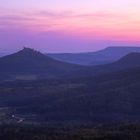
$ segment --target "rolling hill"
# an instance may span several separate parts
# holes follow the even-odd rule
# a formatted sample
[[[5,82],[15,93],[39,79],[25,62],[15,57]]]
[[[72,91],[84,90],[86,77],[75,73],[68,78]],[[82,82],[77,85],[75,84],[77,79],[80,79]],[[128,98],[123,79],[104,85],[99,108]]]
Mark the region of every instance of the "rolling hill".
[[[140,48],[138,47],[125,47],[121,46],[123,47],[116,46],[118,47],[113,46],[115,47],[108,47],[102,50],[96,52],[82,53],[70,53],[54,54],[47,54],[48,56],[57,60],[58,60],[71,63],[85,65],[97,65],[110,63],[116,61],[122,57],[128,54],[129,53],[136,52],[140,52]]]
[[[89,71],[91,71],[88,73],[91,73],[93,75],[99,75],[107,73],[110,73],[122,70],[134,68],[140,67],[140,53],[131,53],[127,54],[127,55],[112,63],[101,65],[96,66],[92,66]]]

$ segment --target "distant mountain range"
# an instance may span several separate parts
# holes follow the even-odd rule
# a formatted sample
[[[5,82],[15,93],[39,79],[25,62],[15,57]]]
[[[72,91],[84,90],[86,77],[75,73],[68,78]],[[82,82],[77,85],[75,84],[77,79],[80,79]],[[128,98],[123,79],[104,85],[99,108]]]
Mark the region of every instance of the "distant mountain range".
[[[102,50],[96,52],[82,53],[69,53],[53,54],[47,54],[48,56],[57,60],[58,60],[71,63],[85,65],[97,65],[110,63],[115,61],[128,54],[128,53],[135,52],[140,52],[140,47],[117,47],[113,46],[115,47],[108,47]]]
[[[59,61],[51,58],[39,52],[29,48],[24,48],[24,49],[16,53],[0,58],[0,92],[1,96],[0,101],[0,106],[2,107],[9,106],[11,113],[14,109],[16,115],[26,117],[26,119],[39,121],[54,122],[67,122],[71,121],[80,122],[104,122],[140,120],[140,109],[138,108],[140,105],[139,101],[140,97],[139,90],[140,92],[140,53],[134,52],[128,54],[122,57],[118,60],[109,64],[105,64],[96,66],[82,66]]]
[[[140,53],[130,53],[116,61],[108,64],[106,64],[95,66],[85,66],[74,64],[63,62],[49,57],[39,52],[29,48],[24,48],[24,49],[16,53],[6,56],[0,58],[0,77],[1,81],[6,80],[10,81],[17,80],[30,80],[47,79],[70,78],[94,76],[122,70],[130,68],[135,68],[140,66]]]

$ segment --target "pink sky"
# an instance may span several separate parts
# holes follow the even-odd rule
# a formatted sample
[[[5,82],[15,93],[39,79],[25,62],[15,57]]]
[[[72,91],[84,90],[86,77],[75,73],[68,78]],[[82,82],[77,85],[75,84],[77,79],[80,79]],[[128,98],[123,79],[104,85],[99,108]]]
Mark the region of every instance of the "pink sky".
[[[100,0],[96,1],[92,0],[73,0],[69,1],[63,0],[25,0],[21,1],[17,0],[0,0],[0,51],[14,51],[21,48],[22,46],[26,45],[29,47],[35,48],[42,51],[51,52],[71,52],[92,51],[100,49],[108,46],[119,45],[140,46],[139,36],[140,36],[140,0]]]

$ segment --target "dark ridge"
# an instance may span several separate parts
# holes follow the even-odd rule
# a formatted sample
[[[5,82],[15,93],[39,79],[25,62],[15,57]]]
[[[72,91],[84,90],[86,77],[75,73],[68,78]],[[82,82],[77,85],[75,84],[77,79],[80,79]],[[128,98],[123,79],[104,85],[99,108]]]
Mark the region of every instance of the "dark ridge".
[[[24,48],[16,53],[18,55],[31,55],[38,56],[36,55],[41,56],[46,56],[44,54],[34,49],[25,47]]]
[[[130,53],[119,59],[116,63],[124,64],[125,65],[129,65],[133,67],[133,65],[137,65],[140,66],[140,53],[138,52],[133,52],[131,53]]]
[[[134,52],[133,53],[129,53],[129,54],[123,57],[119,60],[118,59],[118,63],[126,64],[133,65],[140,65],[140,53]]]

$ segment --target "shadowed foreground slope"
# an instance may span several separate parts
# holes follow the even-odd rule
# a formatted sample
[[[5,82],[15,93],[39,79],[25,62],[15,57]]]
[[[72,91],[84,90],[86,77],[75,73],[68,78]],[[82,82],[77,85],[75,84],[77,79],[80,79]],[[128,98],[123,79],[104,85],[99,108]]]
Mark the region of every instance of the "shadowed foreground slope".
[[[78,123],[92,122],[94,123],[115,122],[139,120],[140,116],[140,109],[137,107],[140,106],[140,101],[139,103],[140,95],[139,93],[140,89],[140,68],[136,68],[134,69],[130,69],[123,71],[105,75],[94,77],[74,79],[52,80],[32,81],[24,82],[18,81],[13,83],[9,82],[4,83],[0,85],[0,89],[1,97],[0,99],[1,103],[1,107],[10,107],[17,110],[13,113],[20,116],[25,117],[25,121],[32,121],[54,123],[67,123],[71,122]]]

